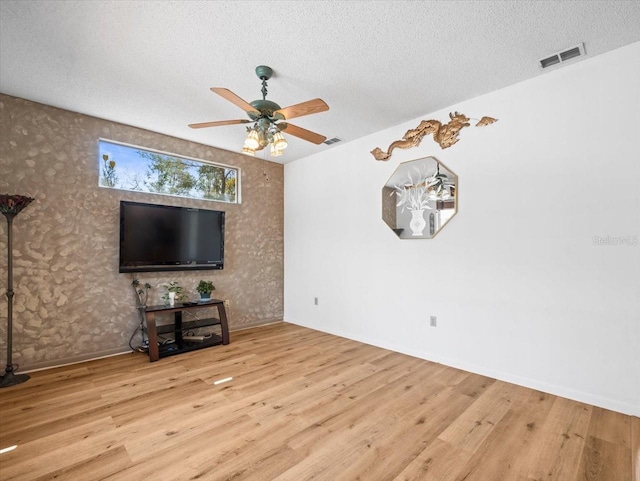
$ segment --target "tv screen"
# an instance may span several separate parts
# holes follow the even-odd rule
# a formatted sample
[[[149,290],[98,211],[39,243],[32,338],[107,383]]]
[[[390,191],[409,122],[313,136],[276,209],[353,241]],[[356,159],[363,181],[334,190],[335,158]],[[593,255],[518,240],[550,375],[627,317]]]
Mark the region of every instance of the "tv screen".
[[[224,262],[224,238],[225,212],[212,210],[158,205],[121,201],[120,206],[120,261],[119,272],[136,272],[217,269],[222,269]]]

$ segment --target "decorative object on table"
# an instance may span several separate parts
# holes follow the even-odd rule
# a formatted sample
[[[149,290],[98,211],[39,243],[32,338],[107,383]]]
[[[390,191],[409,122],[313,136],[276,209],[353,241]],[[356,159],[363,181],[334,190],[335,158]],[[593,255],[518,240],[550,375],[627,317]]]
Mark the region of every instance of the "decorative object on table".
[[[140,281],[134,277],[131,284],[134,292],[136,306],[139,316],[139,324],[135,331],[132,334],[129,341],[130,348],[135,351],[145,352],[148,347],[148,341],[145,340],[145,322],[144,314],[147,307],[148,295],[149,291],[152,287],[148,282],[141,286]],[[140,331],[142,336],[141,343],[137,348],[134,348],[131,343],[138,330]]]
[[[391,157],[392,151],[396,148],[406,149],[417,147],[426,135],[433,134],[434,141],[438,143],[442,149],[448,148],[458,142],[458,135],[461,129],[470,126],[470,119],[463,114],[457,112],[449,114],[450,120],[448,123],[444,124],[437,120],[424,120],[419,124],[417,128],[409,130],[404,135],[402,140],[398,140],[390,144],[386,153],[377,147],[371,152],[375,159],[381,161],[386,161]],[[475,127],[482,127],[498,122],[495,118],[484,116],[476,123]]]
[[[134,278],[131,285],[132,285],[136,299],[136,308],[147,308],[148,292],[152,287],[149,283],[145,283],[141,288],[139,279]]]
[[[255,152],[269,147],[270,157],[281,156],[288,144],[282,133],[284,130],[288,134],[318,145],[325,141],[327,137],[283,121],[312,114],[320,113],[329,110],[328,105],[322,100],[318,98],[287,107],[281,108],[277,103],[266,99],[267,91],[267,81],[273,76],[273,71],[269,66],[261,65],[255,68],[255,73],[262,82],[262,99],[247,102],[228,89],[216,87],[211,88],[212,91],[240,108],[246,112],[250,120],[244,119],[228,120],[189,124],[189,127],[196,129],[236,124],[254,123],[252,127],[247,127],[248,134],[241,152],[254,156]]]
[[[179,285],[176,281],[172,281],[161,285],[168,291],[162,296],[163,303],[173,305],[177,302],[181,302],[188,299],[188,296],[184,292],[184,288]]]
[[[216,289],[211,281],[200,280],[196,288],[197,292],[199,292],[201,297],[201,301],[207,301],[211,300],[211,292]]]
[[[30,204],[34,199],[30,197],[19,195],[2,194],[0,197],[0,212],[6,217],[8,226],[7,230],[8,240],[8,259],[7,270],[8,284],[6,294],[8,300],[7,333],[7,363],[4,376],[0,376],[0,388],[14,385],[22,383],[28,380],[30,376],[26,374],[14,374],[15,367],[12,362],[12,338],[13,316],[13,298],[14,294],[13,287],[12,239],[12,231],[13,219],[16,215]]]
[[[393,232],[401,239],[429,239],[434,237],[442,228],[457,212],[457,176],[443,164],[433,157],[427,157],[411,161],[400,163],[382,188],[382,219]]]

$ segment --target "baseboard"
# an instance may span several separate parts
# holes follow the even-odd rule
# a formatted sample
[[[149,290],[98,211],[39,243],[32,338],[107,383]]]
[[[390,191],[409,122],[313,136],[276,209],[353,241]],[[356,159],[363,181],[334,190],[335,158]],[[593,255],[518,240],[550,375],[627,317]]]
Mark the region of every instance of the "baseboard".
[[[418,358],[445,365],[476,374],[485,376],[554,395],[629,415],[640,417],[640,406],[631,404],[589,393],[551,384],[534,379],[519,376],[506,372],[448,358],[424,351],[409,349],[404,346],[358,335],[352,333],[334,329],[319,329],[315,326],[300,322],[284,320],[285,322],[338,336]]]
[[[229,332],[234,332],[246,330],[251,329],[258,327],[276,324],[284,322],[282,319],[275,318],[270,320],[263,320],[258,322],[248,323],[243,325],[236,328],[229,327]]]
[[[124,348],[120,347],[89,354],[82,354],[59,359],[52,361],[47,361],[38,363],[28,364],[18,372],[32,372],[66,366],[95,360],[134,352],[129,348]]]
[[[84,354],[58,359],[54,361],[48,361],[37,363],[27,364],[24,369],[20,369],[18,372],[23,373],[32,372],[60,367],[76,364],[133,352],[129,347],[117,348],[101,351],[97,353]],[[246,324],[235,328],[229,328],[230,332],[234,332],[277,323],[282,322],[282,319],[274,318]]]

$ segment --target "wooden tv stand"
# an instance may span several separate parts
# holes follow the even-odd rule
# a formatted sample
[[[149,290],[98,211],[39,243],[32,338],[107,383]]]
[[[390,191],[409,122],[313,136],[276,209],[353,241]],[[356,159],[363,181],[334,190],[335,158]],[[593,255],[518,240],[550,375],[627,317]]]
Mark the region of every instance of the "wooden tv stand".
[[[229,334],[227,318],[223,300],[212,299],[208,301],[200,302],[196,304],[187,304],[177,303],[173,306],[167,305],[150,306],[146,307],[144,312],[146,321],[149,344],[148,352],[151,363],[164,357],[222,344],[229,344]],[[188,341],[183,339],[183,330],[196,329],[220,324],[221,330],[221,336],[214,334],[203,341]],[[183,311],[197,310],[207,307],[217,307],[218,313],[218,318],[208,318],[189,321],[183,321],[182,316]],[[156,313],[170,313],[174,312],[174,324],[157,326],[155,317]],[[158,345],[158,334],[165,334],[172,333],[175,340],[173,344]]]

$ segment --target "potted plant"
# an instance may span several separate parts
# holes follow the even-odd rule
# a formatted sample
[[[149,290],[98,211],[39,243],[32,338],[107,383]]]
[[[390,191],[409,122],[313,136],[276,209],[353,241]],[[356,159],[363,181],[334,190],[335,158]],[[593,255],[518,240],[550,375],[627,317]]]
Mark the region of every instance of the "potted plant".
[[[201,301],[206,301],[210,300],[212,291],[215,290],[215,287],[211,281],[200,280],[196,288],[197,292],[199,292],[201,297]]]
[[[187,295],[183,293],[184,289],[175,281],[170,281],[172,282],[162,284],[162,286],[168,291],[161,297],[165,304],[174,305],[175,302],[180,302],[189,298]]]

